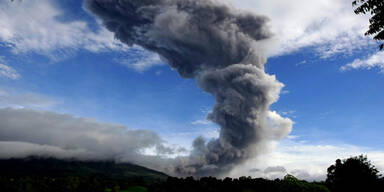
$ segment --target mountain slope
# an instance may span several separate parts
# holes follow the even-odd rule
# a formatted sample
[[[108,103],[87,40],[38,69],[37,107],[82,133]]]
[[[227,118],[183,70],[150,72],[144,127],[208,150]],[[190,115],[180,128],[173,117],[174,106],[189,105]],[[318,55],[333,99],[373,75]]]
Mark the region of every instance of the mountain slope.
[[[78,176],[83,177],[96,177],[102,179],[117,179],[122,180],[135,178],[139,178],[147,180],[164,180],[168,177],[166,174],[140,166],[126,163],[117,163],[110,161],[95,161],[89,162],[73,160],[62,160],[51,158],[41,158],[31,157],[29,158],[0,160],[0,176],[33,176],[56,177]]]

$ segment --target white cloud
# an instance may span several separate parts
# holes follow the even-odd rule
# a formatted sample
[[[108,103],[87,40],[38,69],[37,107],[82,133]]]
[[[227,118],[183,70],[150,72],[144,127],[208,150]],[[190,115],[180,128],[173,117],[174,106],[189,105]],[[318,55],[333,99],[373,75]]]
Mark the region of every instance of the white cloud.
[[[54,106],[58,104],[60,102],[56,100],[46,96],[40,94],[29,92],[17,92],[1,89],[0,90],[0,107],[4,107],[23,108],[49,108]]]
[[[298,66],[303,65],[308,63],[306,62],[308,61],[304,60],[300,62],[295,65]]]
[[[141,73],[153,67],[165,65],[165,63],[161,60],[159,55],[145,50],[139,47],[135,46],[128,51],[127,52],[127,57],[116,61],[118,62],[118,63],[129,68],[133,69],[138,72]]]
[[[130,48],[115,38],[113,33],[108,31],[105,27],[98,23],[99,27],[96,32],[90,28],[88,21],[84,20],[62,21],[58,20],[58,17],[66,17],[64,11],[51,0],[29,0],[27,1],[2,1],[0,4],[0,41],[11,49],[14,54],[33,52],[39,54],[46,56],[55,61],[72,54],[80,49],[84,49],[92,52],[117,51],[124,51],[124,54],[128,54],[126,59],[119,60],[119,63],[135,70],[138,72],[143,72],[154,66],[164,65],[159,56],[136,46]],[[12,69],[2,64],[0,68],[3,71]],[[13,78],[17,77],[14,74]]]
[[[355,50],[360,50],[368,46],[376,45],[376,42],[367,37],[362,36],[368,28],[368,16],[354,15],[352,4],[350,0],[323,0],[319,1],[299,0],[293,0],[289,1],[283,0],[270,0],[266,1],[260,0],[244,0],[240,1],[234,0],[225,0],[236,7],[267,16],[271,19],[270,24],[273,32],[275,36],[272,42],[266,42],[265,46],[269,47],[267,51],[269,56],[277,56],[291,53],[306,47],[313,47],[321,57],[328,57],[339,53],[350,54]]]
[[[288,111],[282,111],[281,114],[286,116],[295,114],[297,112],[294,110],[290,110]]]
[[[295,137],[291,137],[280,143],[274,142],[271,148],[275,148],[272,152],[264,154],[250,160],[234,169],[229,175],[236,177],[247,173],[251,176],[258,177],[273,178],[282,177],[288,173],[294,175],[300,179],[313,180],[324,180],[326,177],[327,168],[334,163],[336,159],[343,159],[362,154],[367,155],[369,160],[383,173],[384,169],[384,151],[351,145],[346,144],[328,145],[313,144],[302,142]],[[267,169],[269,167],[282,167],[287,171],[276,174],[269,174],[260,171],[258,172],[251,171],[256,169],[261,170]]]
[[[0,63],[0,77],[3,77],[14,80],[18,79],[20,76],[18,72],[16,70],[9,66],[4,64]]]
[[[49,56],[54,58],[56,54],[65,54],[77,49],[84,49],[95,52],[110,50],[121,50],[125,46],[113,38],[113,34],[102,27],[96,32],[92,31],[88,26],[86,21],[76,20],[78,21],[59,21],[57,17],[66,15],[50,0],[30,0],[26,1],[1,1],[0,6],[0,40],[12,49],[13,53],[23,53],[32,51],[36,53]]]
[[[7,79],[15,80],[21,77],[20,76],[20,75],[16,70],[9,66],[4,63],[6,63],[4,57],[2,56],[0,56],[0,77],[9,78]],[[0,91],[0,95],[1,97],[1,93]]]
[[[159,70],[155,72],[155,75],[159,76],[164,72],[160,70]]]
[[[384,52],[382,52],[380,51],[364,59],[357,59],[353,61],[353,62],[343,66],[340,69],[343,71],[351,70],[356,69],[368,69],[376,68],[380,69],[383,74],[384,72]]]
[[[192,124],[195,125],[210,125],[214,123],[206,119],[201,119],[199,120],[193,121]]]
[[[286,137],[291,131],[294,123],[291,119],[282,117],[275,111],[269,111],[267,115],[267,126],[264,128],[268,129],[265,132],[270,134],[271,139],[276,140],[280,140]]]

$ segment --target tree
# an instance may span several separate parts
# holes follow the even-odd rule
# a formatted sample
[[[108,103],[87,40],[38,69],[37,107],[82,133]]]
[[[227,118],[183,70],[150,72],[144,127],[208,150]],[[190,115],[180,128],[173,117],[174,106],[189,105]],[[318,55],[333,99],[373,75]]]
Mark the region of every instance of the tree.
[[[377,186],[379,182],[380,176],[378,170],[368,160],[366,156],[361,155],[359,156],[353,157],[343,160],[337,159],[335,164],[330,166],[327,170],[328,171],[327,176],[326,183],[330,190],[334,192],[342,192],[347,191],[351,192],[358,191],[373,191]]]
[[[372,15],[370,19],[369,20],[370,24],[369,29],[365,34],[366,35],[374,35],[373,39],[378,40],[384,40],[384,1],[382,0],[356,0],[351,4],[355,7],[356,6],[358,7],[353,11],[357,14],[366,14],[368,13]],[[383,50],[384,46],[383,42],[380,46],[380,50]]]

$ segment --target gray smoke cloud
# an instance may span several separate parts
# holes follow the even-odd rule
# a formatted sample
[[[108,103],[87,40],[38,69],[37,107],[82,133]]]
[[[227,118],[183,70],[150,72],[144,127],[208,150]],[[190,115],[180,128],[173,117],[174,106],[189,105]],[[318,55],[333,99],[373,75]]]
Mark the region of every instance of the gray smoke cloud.
[[[102,123],[92,119],[75,117],[71,115],[28,109],[20,109],[4,108],[0,110],[0,159],[15,158],[21,158],[31,156],[54,157],[62,159],[66,159],[73,158],[81,160],[113,160],[117,162],[128,162],[142,165],[154,169],[167,170],[164,156],[181,152],[182,148],[168,146],[157,134],[152,131],[146,130],[132,130],[122,125],[106,123]],[[149,148],[155,151],[158,155],[147,155],[143,152]]]
[[[264,171],[264,173],[285,173],[287,172],[285,168],[282,166],[276,166],[272,167],[267,167]]]
[[[178,158],[173,168],[173,172],[178,175],[215,176],[228,172],[236,165],[255,155],[255,145],[269,140],[280,139],[289,133],[291,126],[273,127],[267,125],[269,106],[278,99],[279,93],[283,85],[272,76],[265,73],[264,66],[266,59],[257,48],[261,42],[271,37],[266,24],[269,20],[265,17],[235,10],[214,0],[85,0],[85,7],[93,14],[101,20],[107,29],[115,33],[115,37],[128,45],[138,45],[157,54],[184,78],[194,78],[202,89],[215,97],[216,103],[212,112],[207,118],[221,126],[219,139],[207,141],[199,137],[193,143],[193,150],[188,158]]]

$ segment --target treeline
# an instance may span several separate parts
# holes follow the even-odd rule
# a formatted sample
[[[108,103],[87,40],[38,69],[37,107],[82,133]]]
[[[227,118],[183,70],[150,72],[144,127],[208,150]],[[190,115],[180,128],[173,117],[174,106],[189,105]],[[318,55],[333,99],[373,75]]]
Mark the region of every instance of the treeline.
[[[328,192],[329,190],[321,183],[313,183],[305,181],[301,181],[290,175],[288,175],[283,179],[268,180],[259,178],[257,180],[250,177],[242,177],[235,179],[227,178],[223,179],[219,179],[212,177],[207,177],[199,179],[195,179],[191,177],[181,178],[169,177],[166,181],[160,182],[149,182],[138,178],[134,178],[123,180],[108,180],[97,177],[89,176],[85,176],[47,177],[36,177],[32,176],[8,177],[0,176],[0,191],[13,192],[89,192],[102,192],[106,191],[113,192],[143,192],[147,191],[152,192],[225,192],[254,192],[258,191],[265,192]]]
[[[310,182],[298,179],[291,175],[286,175],[283,179],[267,180],[269,179],[247,177],[219,179],[212,177],[206,177],[198,179],[191,177],[181,178],[169,177],[162,173],[137,166],[128,164],[124,165],[107,162],[72,162],[50,159],[46,160],[34,159],[32,161],[18,160],[0,160],[0,191],[11,192],[65,192],[69,191],[80,192],[174,192],[288,192],[363,192],[384,191],[384,178],[380,175],[378,171],[365,156],[358,156],[342,160],[336,160],[335,164],[329,167],[326,181],[320,182]],[[140,176],[135,175],[135,172],[140,172]]]
[[[369,192],[384,191],[384,179],[375,166],[368,160],[366,156],[361,155],[359,156],[353,157],[343,160],[337,159],[334,165],[331,165],[327,170],[327,178],[325,183],[328,188],[333,192]]]
[[[322,183],[310,182],[299,180],[292,175],[288,175],[281,179],[270,180],[259,178],[254,179],[250,177],[241,177],[236,179],[228,178],[223,179],[219,179],[212,177],[207,177],[196,180],[192,177],[182,178],[168,178],[166,182],[161,183],[152,185],[149,187],[149,191],[154,192],[223,192],[329,192],[326,186]]]
[[[19,176],[15,177],[5,176],[0,176],[0,191],[5,192],[98,192],[111,191],[115,192],[122,191],[122,189],[129,189],[133,186],[141,185],[144,186],[149,185],[145,181],[139,178],[135,179],[121,180],[116,179],[112,180],[105,179],[95,176],[76,176],[54,177],[28,176]]]

